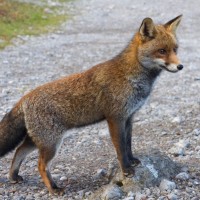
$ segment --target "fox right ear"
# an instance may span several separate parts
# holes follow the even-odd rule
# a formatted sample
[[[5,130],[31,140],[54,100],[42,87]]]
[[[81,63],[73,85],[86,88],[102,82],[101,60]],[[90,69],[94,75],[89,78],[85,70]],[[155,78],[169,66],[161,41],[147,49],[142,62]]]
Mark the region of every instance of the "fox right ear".
[[[156,33],[156,29],[152,19],[150,18],[145,18],[142,23],[139,30],[140,35],[145,39],[146,38],[151,39],[155,38],[157,31]]]
[[[175,34],[176,30],[180,23],[182,16],[183,15],[180,15],[175,18],[171,20],[164,25],[165,28],[169,30],[173,33]]]

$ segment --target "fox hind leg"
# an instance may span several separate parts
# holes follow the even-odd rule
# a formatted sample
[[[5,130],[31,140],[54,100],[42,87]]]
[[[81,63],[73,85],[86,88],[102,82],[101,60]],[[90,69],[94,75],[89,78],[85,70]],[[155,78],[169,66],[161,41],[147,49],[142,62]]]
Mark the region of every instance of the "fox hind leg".
[[[18,175],[20,167],[22,163],[26,156],[34,150],[36,149],[36,147],[34,143],[32,141],[27,135],[23,142],[17,149],[15,153],[14,157],[12,161],[12,163],[9,174],[9,178],[12,183],[20,182],[24,180],[23,179],[22,177]]]
[[[48,163],[52,160],[56,153],[56,148],[55,146],[53,147],[48,146],[47,148],[41,148],[39,151],[39,155],[38,168],[41,176],[50,193],[55,194],[53,193],[61,194],[61,196],[64,192],[64,188],[61,188],[57,186],[52,177],[49,171],[48,167]]]

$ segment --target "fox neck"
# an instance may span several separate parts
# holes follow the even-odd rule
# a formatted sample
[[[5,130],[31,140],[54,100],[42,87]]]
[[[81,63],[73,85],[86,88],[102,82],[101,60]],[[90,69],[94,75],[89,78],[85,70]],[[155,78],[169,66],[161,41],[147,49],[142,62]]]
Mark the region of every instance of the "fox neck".
[[[162,69],[157,67],[151,66],[146,67],[142,65],[143,64],[139,61],[138,54],[138,47],[140,43],[140,42],[138,39],[137,34],[131,41],[128,45],[116,58],[121,65],[125,73],[132,74],[136,76],[140,75],[145,76],[153,81],[159,76],[162,70]]]

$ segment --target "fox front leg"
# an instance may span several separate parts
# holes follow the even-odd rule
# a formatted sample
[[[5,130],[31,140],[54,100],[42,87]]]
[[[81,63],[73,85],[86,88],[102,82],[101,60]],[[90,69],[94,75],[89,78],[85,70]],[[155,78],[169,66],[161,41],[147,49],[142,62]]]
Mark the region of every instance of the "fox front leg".
[[[132,153],[132,147],[131,143],[132,139],[132,115],[131,118],[130,116],[126,122],[126,128],[125,126],[126,132],[126,142],[127,154],[128,158],[132,165],[132,166],[136,166],[136,165],[140,164],[140,160],[134,157]]]
[[[127,152],[126,139],[126,120],[107,119],[111,137],[113,145],[114,145],[117,155],[118,161],[119,159],[120,166],[124,175],[127,176],[133,176],[134,174],[134,168],[131,164],[130,160],[129,160]]]

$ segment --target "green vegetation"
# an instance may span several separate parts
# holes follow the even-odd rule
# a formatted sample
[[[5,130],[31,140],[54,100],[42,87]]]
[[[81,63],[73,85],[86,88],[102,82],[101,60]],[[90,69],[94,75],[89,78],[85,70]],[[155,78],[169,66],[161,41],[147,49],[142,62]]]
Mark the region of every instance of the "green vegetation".
[[[0,0],[0,49],[4,48],[6,45],[10,44],[11,39],[17,36],[18,35],[36,35],[42,33],[47,32],[60,23],[65,19],[66,19],[66,15],[62,15],[54,14],[54,12],[56,8],[50,9],[52,8],[42,7],[33,4],[23,3],[11,0]],[[48,12],[51,11],[53,12]]]

